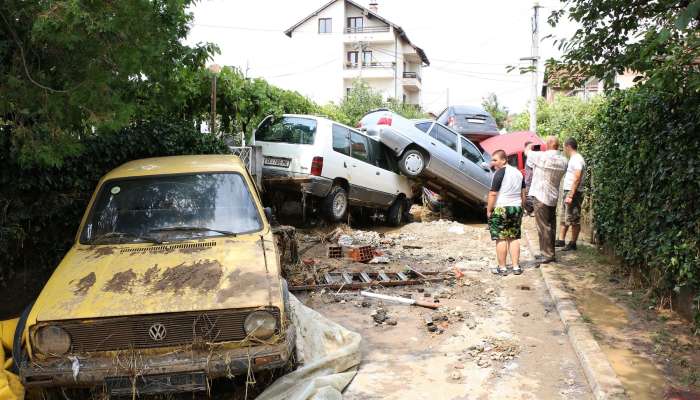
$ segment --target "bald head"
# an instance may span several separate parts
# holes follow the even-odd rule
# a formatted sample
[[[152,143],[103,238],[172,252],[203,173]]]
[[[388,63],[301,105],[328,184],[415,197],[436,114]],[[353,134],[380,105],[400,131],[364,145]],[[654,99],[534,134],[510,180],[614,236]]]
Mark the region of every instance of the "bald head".
[[[558,137],[554,136],[548,136],[546,139],[546,143],[548,151],[549,150],[558,150],[559,148],[559,141]]]

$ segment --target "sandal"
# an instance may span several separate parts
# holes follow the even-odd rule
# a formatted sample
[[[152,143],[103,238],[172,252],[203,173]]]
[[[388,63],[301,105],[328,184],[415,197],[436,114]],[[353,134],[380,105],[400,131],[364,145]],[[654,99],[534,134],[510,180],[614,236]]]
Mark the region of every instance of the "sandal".
[[[522,268],[518,265],[515,265],[512,269],[514,275],[519,275],[523,273],[523,272]]]

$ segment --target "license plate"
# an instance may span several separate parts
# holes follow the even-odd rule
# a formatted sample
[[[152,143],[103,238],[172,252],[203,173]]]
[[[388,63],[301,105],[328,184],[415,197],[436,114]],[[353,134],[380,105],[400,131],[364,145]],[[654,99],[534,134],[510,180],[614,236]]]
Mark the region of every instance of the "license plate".
[[[265,157],[264,160],[264,165],[271,166],[283,167],[285,168],[289,167],[290,163],[291,160],[287,158],[269,157]]]
[[[484,124],[485,122],[485,120],[472,118],[466,118],[467,122],[479,124]]]

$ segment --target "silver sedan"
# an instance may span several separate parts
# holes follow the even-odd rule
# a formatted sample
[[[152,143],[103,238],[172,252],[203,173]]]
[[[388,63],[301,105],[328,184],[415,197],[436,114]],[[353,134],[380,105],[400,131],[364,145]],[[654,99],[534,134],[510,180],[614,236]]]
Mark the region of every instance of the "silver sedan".
[[[436,191],[452,195],[465,202],[482,206],[486,204],[492,178],[490,166],[474,144],[445,126],[432,120],[409,120],[387,109],[380,109],[369,113],[362,118],[360,125],[369,135],[378,137],[380,141],[394,151],[399,159],[399,167],[402,173],[411,178],[424,177],[426,186]]]

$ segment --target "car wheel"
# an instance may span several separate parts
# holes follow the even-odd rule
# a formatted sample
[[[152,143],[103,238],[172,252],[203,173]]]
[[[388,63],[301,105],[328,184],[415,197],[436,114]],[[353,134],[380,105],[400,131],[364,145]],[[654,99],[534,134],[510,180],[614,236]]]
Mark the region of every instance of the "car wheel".
[[[397,198],[387,212],[387,221],[389,225],[394,226],[400,226],[404,220],[405,204],[406,203],[403,198]]]
[[[424,154],[420,151],[415,149],[410,149],[405,152],[401,158],[399,165],[401,172],[410,177],[416,177],[420,175],[423,171],[425,167],[425,158]]]
[[[327,218],[334,222],[342,221],[346,214],[348,207],[348,198],[346,190],[339,186],[334,186],[328,195],[323,199],[323,211]]]

